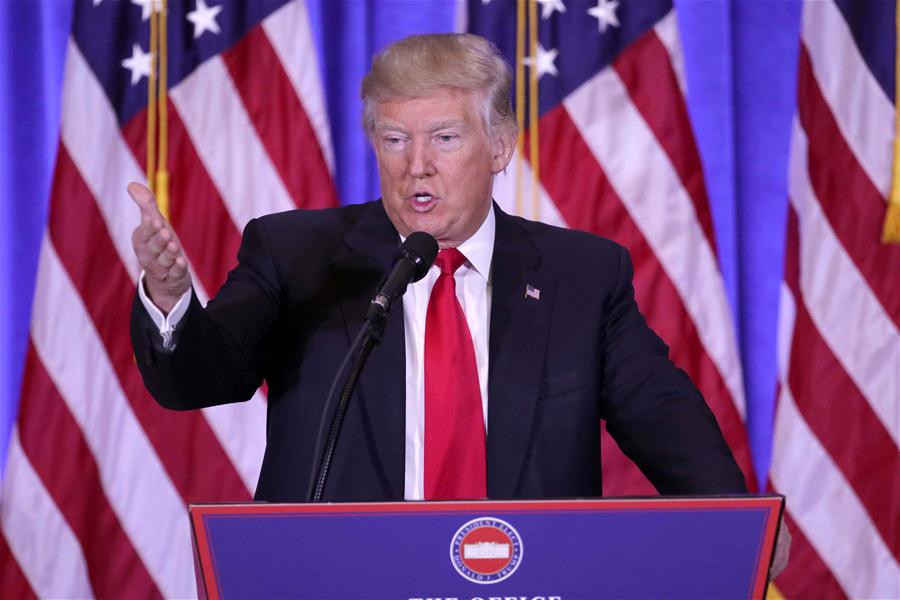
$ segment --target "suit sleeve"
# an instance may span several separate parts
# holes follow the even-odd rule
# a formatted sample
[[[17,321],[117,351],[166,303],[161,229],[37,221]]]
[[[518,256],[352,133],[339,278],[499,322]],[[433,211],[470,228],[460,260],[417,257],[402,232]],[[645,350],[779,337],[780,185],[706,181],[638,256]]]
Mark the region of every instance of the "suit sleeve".
[[[131,318],[131,336],[137,363],[145,384],[156,400],[165,407],[178,410],[199,408],[249,399],[262,382],[261,366],[265,357],[265,338],[278,316],[280,300],[278,272],[268,248],[266,236],[258,221],[254,220],[246,226],[238,256],[238,266],[230,272],[227,281],[204,309],[193,292],[187,311],[176,328],[173,351],[164,349],[159,331],[135,294]]]
[[[635,302],[632,281],[633,272],[630,259],[625,249],[620,249],[617,284],[605,307],[602,356],[604,361],[602,412],[609,432],[625,454],[636,463],[661,494],[697,494],[746,493],[746,483],[720,430],[716,419],[703,398],[685,373],[676,367],[668,358],[668,348],[646,323]]]

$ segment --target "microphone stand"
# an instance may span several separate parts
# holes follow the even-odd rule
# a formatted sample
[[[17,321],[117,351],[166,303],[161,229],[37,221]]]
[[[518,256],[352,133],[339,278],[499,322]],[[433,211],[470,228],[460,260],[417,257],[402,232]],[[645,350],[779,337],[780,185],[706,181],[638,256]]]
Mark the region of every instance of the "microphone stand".
[[[312,480],[308,497],[309,501],[316,503],[320,502],[323,494],[339,433],[341,429],[348,404],[361,372],[372,350],[382,341],[386,320],[384,312],[370,312],[337,372],[333,381],[327,397],[326,409],[323,413],[317,438],[316,451],[320,448],[327,414],[336,388],[341,376],[352,357],[356,354],[355,359],[345,382],[337,403],[314,486]]]

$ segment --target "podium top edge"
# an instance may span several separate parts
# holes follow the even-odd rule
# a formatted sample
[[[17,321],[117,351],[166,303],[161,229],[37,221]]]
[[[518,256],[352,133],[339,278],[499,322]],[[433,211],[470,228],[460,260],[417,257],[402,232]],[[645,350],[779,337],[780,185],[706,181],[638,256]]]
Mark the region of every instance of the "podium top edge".
[[[751,494],[747,495],[721,495],[618,497],[574,499],[507,500],[421,501],[363,502],[307,503],[270,503],[266,502],[234,503],[203,503],[189,504],[190,513],[217,513],[240,512],[248,510],[275,514],[296,512],[335,513],[396,513],[443,512],[481,510],[508,511],[562,510],[669,509],[716,509],[763,508],[780,509],[784,501],[784,496],[780,494]]]

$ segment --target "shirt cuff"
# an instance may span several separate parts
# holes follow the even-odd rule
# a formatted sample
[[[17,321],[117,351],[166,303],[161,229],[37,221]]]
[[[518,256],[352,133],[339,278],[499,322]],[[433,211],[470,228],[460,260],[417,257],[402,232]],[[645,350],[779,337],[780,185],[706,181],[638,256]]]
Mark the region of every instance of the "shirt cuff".
[[[164,349],[170,351],[175,349],[174,331],[186,312],[189,305],[192,290],[189,288],[179,299],[168,315],[164,315],[160,309],[154,304],[147,294],[144,285],[146,272],[142,271],[138,283],[138,293],[142,304],[154,323],[157,327],[162,338]]]

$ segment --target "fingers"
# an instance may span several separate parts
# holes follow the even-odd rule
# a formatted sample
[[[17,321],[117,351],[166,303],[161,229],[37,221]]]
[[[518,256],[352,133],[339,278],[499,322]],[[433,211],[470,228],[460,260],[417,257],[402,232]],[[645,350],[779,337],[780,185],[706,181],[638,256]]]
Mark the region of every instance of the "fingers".
[[[187,263],[183,256],[178,256],[175,260],[173,265],[169,270],[169,275],[174,278],[179,279],[185,278],[188,272]]]
[[[147,246],[154,255],[158,255],[166,249],[173,240],[173,236],[169,229],[163,226],[159,228],[145,228],[148,229],[155,230],[146,240]]]
[[[147,273],[149,277],[164,281],[168,281],[186,276],[187,264],[181,247],[174,232],[159,210],[152,192],[145,186],[138,183],[130,183],[127,189],[129,194],[141,211],[141,224],[134,230],[132,240],[135,253],[141,266]]]
[[[132,182],[127,187],[127,191],[139,208],[141,213],[142,223],[151,222],[156,219],[163,219],[155,199],[150,189],[140,183]]]
[[[167,228],[162,228],[145,243],[143,251],[138,250],[138,257],[142,267],[150,274],[164,280],[173,277],[179,277],[185,273],[187,264],[181,247],[171,230]]]

